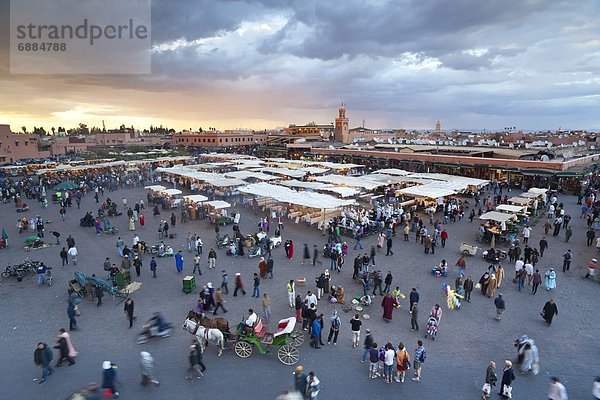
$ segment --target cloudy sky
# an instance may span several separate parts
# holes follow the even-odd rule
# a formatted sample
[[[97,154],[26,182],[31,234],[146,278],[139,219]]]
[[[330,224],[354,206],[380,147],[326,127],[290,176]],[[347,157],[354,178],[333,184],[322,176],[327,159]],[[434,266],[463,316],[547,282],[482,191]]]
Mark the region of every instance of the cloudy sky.
[[[439,119],[443,129],[502,129],[508,125],[527,130],[568,128],[600,129],[600,2],[593,0],[480,0],[346,0],[342,1],[322,0],[154,0],[152,8],[152,73],[148,75],[38,76],[9,74],[5,56],[0,69],[0,123],[9,123],[15,131],[22,126],[75,126],[78,122],[115,127],[123,123],[141,128],[158,123],[179,129],[204,127],[264,129],[311,122],[331,123],[341,102],[346,102],[351,127],[360,125],[364,118],[367,127],[431,129]],[[7,0],[2,0],[1,22],[6,22]]]

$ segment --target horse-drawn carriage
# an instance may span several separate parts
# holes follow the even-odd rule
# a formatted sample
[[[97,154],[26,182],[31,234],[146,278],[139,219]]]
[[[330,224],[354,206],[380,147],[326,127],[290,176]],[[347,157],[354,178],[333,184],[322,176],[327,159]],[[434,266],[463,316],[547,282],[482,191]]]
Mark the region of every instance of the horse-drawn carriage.
[[[209,341],[219,347],[219,357],[224,349],[233,349],[238,357],[245,358],[250,356],[255,348],[262,354],[272,354],[272,348],[277,347],[277,357],[284,365],[293,365],[299,361],[299,352],[298,348],[304,341],[303,332],[295,330],[296,317],[287,318],[279,321],[277,329],[274,333],[269,333],[266,325],[259,319],[253,327],[243,328],[238,325],[236,334],[229,332],[229,323],[223,318],[212,319],[200,316],[191,310],[182,327],[195,335],[204,347]]]

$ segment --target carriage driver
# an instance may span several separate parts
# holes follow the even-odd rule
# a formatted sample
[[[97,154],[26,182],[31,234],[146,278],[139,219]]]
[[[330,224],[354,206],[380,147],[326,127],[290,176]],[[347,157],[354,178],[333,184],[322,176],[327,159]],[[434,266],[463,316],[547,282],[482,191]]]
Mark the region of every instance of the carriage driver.
[[[242,332],[248,328],[253,328],[259,318],[252,308],[248,310],[249,316],[245,322],[242,321],[240,324],[240,329]]]

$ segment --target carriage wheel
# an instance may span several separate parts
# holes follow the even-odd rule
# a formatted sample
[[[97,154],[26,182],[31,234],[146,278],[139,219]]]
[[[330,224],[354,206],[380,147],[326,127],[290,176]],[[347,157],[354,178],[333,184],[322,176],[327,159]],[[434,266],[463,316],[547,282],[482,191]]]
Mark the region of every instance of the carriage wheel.
[[[470,255],[470,252],[467,250],[462,250],[462,254],[466,256]]]
[[[238,341],[235,345],[234,349],[237,356],[242,357],[240,358],[245,358],[249,357],[252,353],[252,347],[250,343],[243,341]]]
[[[278,350],[278,357],[281,362],[286,365],[291,365],[296,364],[299,360],[299,350],[295,346],[291,345],[282,345]]]
[[[298,330],[294,330],[290,335],[290,337],[292,341],[293,346],[300,347],[298,346],[302,345],[305,339],[303,332]]]

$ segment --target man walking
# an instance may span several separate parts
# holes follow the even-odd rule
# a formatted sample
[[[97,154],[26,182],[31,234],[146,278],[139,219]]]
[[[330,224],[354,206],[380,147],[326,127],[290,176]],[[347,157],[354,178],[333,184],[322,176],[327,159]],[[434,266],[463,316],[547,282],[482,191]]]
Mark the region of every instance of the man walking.
[[[208,254],[208,258],[209,270],[215,268],[216,264],[217,255],[215,250],[212,248],[211,248]]]
[[[369,353],[374,341],[373,337],[369,329],[366,329],[366,335],[364,341],[364,349],[363,354],[361,360],[362,363],[366,362]],[[351,320],[351,324],[358,316],[359,315],[355,315],[355,319]]]
[[[419,330],[418,321],[417,322],[418,314],[418,304],[416,303],[412,303],[411,305],[412,309],[411,314],[411,332],[416,330],[417,331]]]
[[[244,289],[243,281],[241,277],[241,273],[236,273],[235,276],[235,287],[233,295],[233,297],[236,297],[239,290],[244,295],[246,295],[246,293]]]
[[[153,256],[150,262],[150,270],[152,271],[153,277],[154,278],[158,277],[157,276],[156,273],[157,267],[157,263],[154,256]]]
[[[224,269],[222,272],[222,280],[221,285],[220,287],[223,294],[229,294],[228,285],[229,281],[229,277],[226,271]]]
[[[48,376],[54,372],[54,368],[50,365],[53,358],[53,354],[52,349],[48,348],[47,343],[39,342],[34,353],[34,362],[36,366],[40,366],[42,369],[42,375],[39,384],[43,383],[47,380]]]
[[[389,293],[391,289],[392,281],[393,283],[393,276],[390,270],[388,272],[384,280],[385,285],[384,290],[385,293]]]
[[[330,318],[330,329],[328,337],[328,344],[330,344],[333,337],[333,341],[334,347],[337,343],[337,341],[341,324],[341,320],[337,312],[337,310],[333,310],[332,316]]]
[[[409,309],[409,313],[412,313],[412,308],[413,310],[414,305],[418,304],[419,300],[419,293],[418,293],[416,288],[412,288],[411,292],[409,295],[409,300],[410,304]]]
[[[131,298],[127,298],[124,305],[124,311],[129,321],[129,326],[130,330],[132,328],[133,320],[135,319],[134,314],[134,302]]]
[[[548,247],[548,243],[545,236],[539,242],[540,257],[543,257],[543,255],[545,251]]]
[[[254,280],[253,287],[253,293],[252,297],[254,297],[259,298],[260,292],[260,279],[257,273],[254,273],[254,275],[253,282]]]
[[[355,315],[350,321],[351,328],[352,334],[352,347],[355,348],[358,346],[360,339],[360,331],[362,323],[359,318],[359,314],[355,314]]]
[[[551,381],[548,393],[548,400],[568,400],[568,395],[565,386],[561,383],[557,377],[551,377]]]
[[[532,230],[529,226],[528,224],[523,230],[523,243],[526,244],[527,244],[531,234]]]
[[[570,266],[572,258],[572,254],[570,249],[568,249],[566,253],[563,256],[563,273],[565,273],[570,270]]]
[[[388,256],[393,255],[392,247],[393,241],[392,242],[392,237],[388,237],[386,243],[386,254],[384,255]]]
[[[318,253],[319,255],[318,249],[316,244],[314,245],[313,246],[313,256],[312,263],[314,267],[316,264],[317,263],[321,264],[323,263],[319,260],[318,259]]]
[[[183,267],[183,256],[182,251],[178,251],[178,252],[175,256],[176,268],[178,272],[178,274],[181,274]]]
[[[193,265],[193,274],[195,274],[196,270],[198,271],[199,275],[202,275],[200,264],[201,260],[200,255],[196,255],[194,258]]]
[[[415,371],[415,377],[412,378],[413,381],[418,382],[421,380],[421,375],[422,365],[425,361],[426,357],[426,351],[421,340],[418,340],[413,362],[413,364]]]
[[[228,311],[224,308],[223,303],[225,302],[223,296],[222,290],[221,288],[217,288],[215,292],[214,297],[216,304],[213,314],[213,315],[217,315],[217,311],[220,307],[222,309],[225,314]]]
[[[502,294],[498,294],[497,298],[494,301],[494,302],[496,309],[496,315],[495,319],[500,322],[502,314],[505,310],[505,301],[503,298]]]

